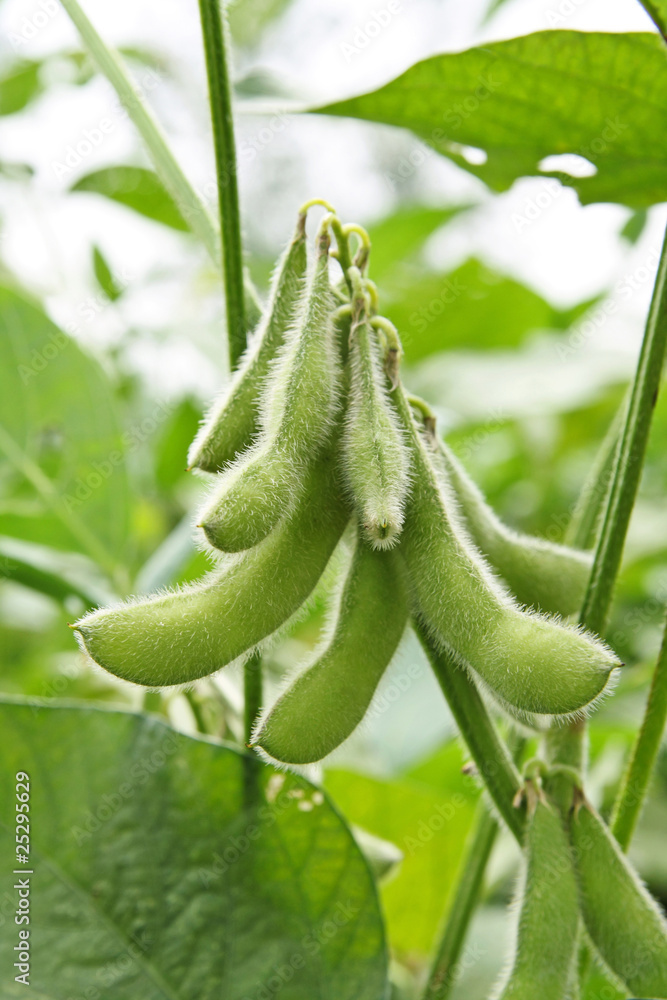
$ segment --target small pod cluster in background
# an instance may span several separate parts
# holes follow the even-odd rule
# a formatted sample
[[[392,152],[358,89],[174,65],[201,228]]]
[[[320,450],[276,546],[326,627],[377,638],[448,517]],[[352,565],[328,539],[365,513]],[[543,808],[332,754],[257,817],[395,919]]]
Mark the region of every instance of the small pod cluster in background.
[[[361,721],[412,615],[464,670],[506,710],[522,719],[577,714],[598,699],[619,661],[599,639],[563,622],[581,600],[591,560],[585,554],[513,532],[500,522],[447,447],[438,439],[427,407],[407,394],[399,379],[400,341],[392,324],[378,314],[377,292],[368,275],[370,243],[359,226],[343,226],[334,214],[326,214],[317,232],[313,257],[308,261],[304,208],[274,276],[269,303],[244,358],[195,439],[189,457],[190,467],[215,476],[198,519],[203,541],[216,555],[216,568],[200,582],[88,614],[74,625],[82,646],[95,661],[117,676],[152,687],[182,684],[210,674],[254,650],[283,627],[310,598],[338,545],[349,548],[350,524],[354,541],[334,596],[330,622],[322,642],[257,726],[253,745],[276,761],[295,765],[320,760],[344,741]],[[332,285],[332,257],[342,265],[342,278]],[[353,258],[350,245],[353,232],[360,244]]]

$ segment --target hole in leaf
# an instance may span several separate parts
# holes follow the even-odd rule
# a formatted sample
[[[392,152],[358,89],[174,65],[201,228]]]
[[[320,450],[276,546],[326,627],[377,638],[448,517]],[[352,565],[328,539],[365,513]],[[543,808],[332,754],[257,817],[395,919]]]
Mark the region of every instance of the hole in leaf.
[[[453,152],[463,157],[466,161],[472,165],[482,165],[488,161],[488,155],[485,150],[476,147],[464,145],[456,143],[451,143],[450,147]]]
[[[556,171],[566,173],[575,178],[580,178],[594,176],[597,172],[597,167],[589,160],[578,154],[570,153],[550,155],[541,160],[538,166],[539,170],[543,172],[552,172]]]

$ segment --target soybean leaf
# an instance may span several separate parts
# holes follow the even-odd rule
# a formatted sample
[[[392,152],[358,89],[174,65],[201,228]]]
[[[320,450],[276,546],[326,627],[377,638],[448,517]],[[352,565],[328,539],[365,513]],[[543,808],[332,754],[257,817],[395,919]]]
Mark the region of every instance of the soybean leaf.
[[[106,197],[121,204],[146,217],[179,231],[189,231],[188,227],[176,204],[163,186],[156,173],[148,169],[134,166],[116,166],[95,171],[79,179],[70,189],[74,192],[92,192]]]
[[[155,474],[158,485],[165,492],[172,490],[175,485],[185,474],[188,450],[190,445],[198,430],[202,415],[201,408],[189,398],[185,398],[178,404],[165,423],[155,447]]]
[[[425,206],[406,206],[389,216],[380,220],[369,229],[372,245],[370,274],[377,283],[390,282],[398,264],[414,255],[434,232],[472,206],[467,204],[441,208],[436,208]]]
[[[228,18],[230,28],[234,41],[240,45],[249,46],[254,44],[260,39],[263,32],[270,24],[283,14],[290,4],[292,0],[238,0],[238,2],[229,5]]]
[[[400,274],[394,274],[392,283],[382,287],[384,310],[400,332],[407,361],[414,362],[439,351],[455,349],[485,349],[497,347],[515,347],[524,341],[529,334],[541,329],[564,329],[592,303],[584,303],[574,310],[562,311],[555,308],[538,294],[513,279],[496,272],[471,258],[453,271],[443,274],[415,267]]]
[[[238,749],[181,735],[155,717],[89,708],[43,707],[6,699],[1,701],[0,838],[5,865],[15,868],[15,774],[26,771],[30,781],[31,989],[45,1000],[58,1000],[97,988],[106,1000],[240,1000],[280,989],[281,1000],[378,1000],[385,995],[386,949],[377,896],[370,871],[349,830],[324,794],[301,777],[277,773]],[[11,969],[19,934],[4,933],[0,945],[3,966]],[[21,996],[22,985],[13,984],[8,996]],[[253,795],[247,794],[249,776],[255,780]]]
[[[41,92],[40,73],[41,63],[34,61],[26,61],[13,66],[7,73],[0,78],[0,115],[9,115],[21,111]]]
[[[44,60],[21,60],[15,63],[0,78],[0,115],[7,115],[20,112],[43,93],[48,82],[48,71],[55,69],[61,76],[64,67],[68,75],[68,81],[78,85],[86,83],[92,75],[92,67],[86,53],[73,51],[56,53]]]
[[[392,781],[387,781],[342,770],[327,771],[326,787],[348,818],[371,833],[395,844],[404,854],[398,874],[381,886],[389,937],[397,952],[426,955],[430,951],[458,869],[478,792],[472,782],[461,774],[462,757],[459,745],[452,741],[434,755],[433,766],[440,774],[439,788],[423,778],[419,768]]]
[[[321,113],[360,118],[410,129],[437,150],[499,191],[507,190],[518,177],[529,175],[555,176],[577,191],[582,202],[617,201],[639,209],[667,199],[667,59],[663,40],[651,33],[612,34],[549,30],[460,52],[435,56],[413,65],[404,74],[375,91],[311,110]],[[540,170],[540,162],[549,155],[578,154],[595,166],[595,176],[575,177],[558,170]],[[483,151],[468,160],[465,147]]]
[[[621,230],[620,235],[629,243],[634,244],[639,240],[645,228],[648,216],[646,210],[637,210],[631,214]]]
[[[112,389],[102,368],[47,317],[40,307],[7,286],[0,286],[0,424],[5,494],[13,502],[0,513],[0,533],[20,537],[67,550],[74,548],[93,556],[100,564],[115,561],[107,553],[120,554],[126,541],[130,500],[123,442],[116,414]]]
[[[110,301],[115,301],[123,295],[123,288],[118,284],[104,255],[98,247],[94,246],[92,252],[94,274],[100,287]]]

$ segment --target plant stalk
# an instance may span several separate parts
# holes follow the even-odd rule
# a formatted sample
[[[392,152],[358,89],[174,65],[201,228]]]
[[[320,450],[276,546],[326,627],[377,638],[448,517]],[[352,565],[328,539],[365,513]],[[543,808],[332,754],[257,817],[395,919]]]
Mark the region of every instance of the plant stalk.
[[[579,618],[580,624],[602,635],[605,630],[629,524],[640,480],[653,413],[659,390],[667,345],[667,234],[666,230],[652,298],[634,380],[632,385],[622,433],[617,447],[590,578]],[[586,748],[586,723],[580,719],[566,730],[547,735],[545,739],[547,754],[554,762],[563,763],[577,762],[583,774]],[[621,832],[629,839],[639,814],[650,774],[642,775],[643,788],[632,786],[633,756],[621,794],[623,801],[628,797],[628,805],[623,807],[624,817]],[[664,682],[661,669],[657,694],[658,708],[648,728],[645,718],[634,751],[639,750],[642,766],[649,761],[660,716]],[[590,964],[590,950],[584,943],[580,949],[580,983],[585,984]]]
[[[652,681],[644,716],[614,807],[611,824],[612,831],[622,849],[627,851],[638,820],[652,774],[667,719],[667,630],[666,626]]]
[[[609,486],[591,573],[579,618],[580,625],[600,635],[604,634],[631,516],[640,480],[653,413],[658,395],[667,348],[667,231],[663,243],[658,270],[635,376],[632,386],[621,437],[615,452],[615,462]],[[581,720],[569,726],[569,740],[580,744],[579,751],[567,746],[567,738],[561,733],[558,737],[561,749],[566,757],[582,756],[586,730],[585,722]]]
[[[618,449],[591,573],[580,616],[580,623],[600,635],[604,633],[629,524],[640,480],[653,413],[659,390],[667,345],[667,232],[663,243],[657,276],[636,372],[632,388],[624,427]]]
[[[522,786],[522,781],[508,750],[498,733],[472,680],[447,654],[438,650],[422,626],[415,623],[417,634],[429,660],[454,717],[460,733],[468,748],[494,804],[502,818],[518,841],[522,842],[525,823],[525,811],[514,806],[515,796]]]
[[[204,45],[215,153],[222,250],[222,268],[227,326],[227,344],[231,370],[235,369],[246,347],[247,324],[245,314],[243,272],[243,258],[231,87],[229,76],[230,65],[228,39],[219,0],[199,0],[199,6]],[[244,664],[244,729],[246,741],[250,741],[255,721],[261,709],[262,695],[261,658],[255,654]]]
[[[231,369],[235,369],[246,346],[246,329],[243,274],[243,259],[231,87],[229,76],[229,46],[219,0],[199,0],[199,6],[204,45],[215,153],[222,251],[222,268],[227,324],[228,349]]]
[[[253,729],[261,708],[263,691],[262,674],[262,663],[260,654],[253,654],[244,665],[244,730],[246,743],[249,743],[252,737]]]

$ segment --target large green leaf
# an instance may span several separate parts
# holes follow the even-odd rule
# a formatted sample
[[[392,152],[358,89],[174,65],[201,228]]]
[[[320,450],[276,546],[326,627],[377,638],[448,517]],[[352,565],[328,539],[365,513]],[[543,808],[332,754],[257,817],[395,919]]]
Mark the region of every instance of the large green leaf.
[[[471,206],[466,204],[441,208],[422,206],[407,206],[373,224],[369,231],[372,244],[370,274],[377,283],[390,285],[395,274],[397,265],[414,255],[432,234]]]
[[[455,349],[480,349],[516,347],[531,333],[546,329],[564,329],[591,303],[586,303],[572,311],[560,311],[535,292],[513,279],[492,270],[475,259],[470,259],[451,272],[443,274],[416,267],[394,275],[392,283],[380,284],[382,310],[398,328],[408,362],[414,362],[439,351]]]
[[[386,951],[376,891],[367,865],[350,832],[322,792],[300,777],[280,774],[233,748],[180,735],[154,717],[88,708],[40,708],[6,700],[0,703],[0,728],[3,733],[0,784],[2,857],[6,873],[21,866],[15,863],[15,773],[23,771],[30,777],[30,905],[31,991],[42,1000],[62,1000],[97,988],[106,1000],[239,1000],[277,994],[283,1000],[382,1000],[385,991]],[[19,928],[7,924],[0,942],[3,969],[12,969]],[[26,988],[5,976],[3,997],[23,996]]]
[[[116,166],[95,171],[79,179],[70,189],[75,192],[90,192],[102,195],[125,206],[146,217],[179,231],[188,231],[189,227],[183,218],[176,204],[163,186],[156,173],[144,168],[133,166]]]
[[[667,53],[662,38],[649,33],[619,34],[548,31],[426,59],[376,91],[314,109],[318,112],[360,118],[408,128],[437,150],[502,192],[519,177],[528,175],[555,176],[576,189],[582,202],[617,201],[639,208],[667,200]],[[576,177],[558,171],[540,172],[539,161],[550,155],[568,153],[583,156],[598,168],[594,176]],[[484,163],[478,155],[469,161],[462,146],[484,151]]]
[[[8,287],[0,287],[0,457],[10,460],[0,463],[5,479],[3,492],[13,500],[0,512],[0,533],[20,537],[60,548],[82,550],[104,564],[105,551],[119,557],[127,538],[129,495],[123,440],[117,420],[111,386],[103,370],[35,304]]]

